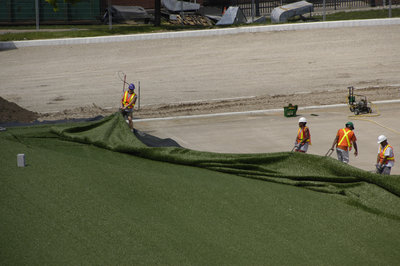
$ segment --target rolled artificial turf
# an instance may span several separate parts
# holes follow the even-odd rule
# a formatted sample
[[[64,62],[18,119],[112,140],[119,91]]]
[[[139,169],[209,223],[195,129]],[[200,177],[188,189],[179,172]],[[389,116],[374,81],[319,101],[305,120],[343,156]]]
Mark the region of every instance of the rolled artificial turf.
[[[293,153],[251,154],[225,154],[201,152],[180,148],[150,148],[139,141],[130,131],[120,115],[116,114],[97,122],[10,128],[0,133],[0,264],[5,265],[33,264],[164,265],[348,265],[371,264],[396,265],[400,259],[398,252],[400,245],[400,176],[384,177],[357,169],[332,159],[313,155]],[[17,167],[16,158],[19,153],[25,153],[27,167]]]

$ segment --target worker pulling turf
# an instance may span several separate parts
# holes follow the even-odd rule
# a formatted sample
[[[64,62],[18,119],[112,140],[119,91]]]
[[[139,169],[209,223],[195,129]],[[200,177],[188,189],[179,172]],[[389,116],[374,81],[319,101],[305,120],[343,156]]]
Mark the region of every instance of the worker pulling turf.
[[[354,133],[354,125],[352,122],[348,122],[345,124],[345,128],[339,129],[335,138],[332,144],[332,146],[330,150],[334,150],[335,145],[336,145],[336,149],[338,160],[343,162],[345,163],[349,163],[349,152],[352,148],[353,145],[354,147],[354,155],[357,156],[358,154],[357,139]]]
[[[387,137],[383,135],[379,135],[377,143],[381,145],[379,145],[377,160],[376,169],[378,174],[389,175],[390,175],[391,169],[394,165],[394,153],[393,148],[392,146],[388,144]]]
[[[133,122],[132,120],[134,107],[137,99],[137,96],[134,91],[135,87],[133,83],[130,83],[127,91],[125,91],[121,100],[121,109],[120,107],[121,112],[126,120],[128,120],[129,128],[130,126],[131,131],[133,131]]]
[[[307,122],[306,118],[305,117],[301,117],[298,122],[299,122],[299,127],[297,135],[295,141],[295,151],[298,152],[306,153],[308,149],[308,146],[311,145],[311,140],[310,131],[308,127],[306,126]]]

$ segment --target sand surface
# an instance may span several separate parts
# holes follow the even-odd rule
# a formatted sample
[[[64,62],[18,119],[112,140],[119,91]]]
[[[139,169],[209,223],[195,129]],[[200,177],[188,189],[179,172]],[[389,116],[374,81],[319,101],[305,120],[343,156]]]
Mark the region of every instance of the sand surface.
[[[400,25],[382,26],[253,33],[195,38],[186,38],[83,45],[28,47],[0,52],[0,96],[29,110],[44,113],[95,105],[101,108],[118,108],[123,84],[116,74],[119,70],[126,73],[128,82],[140,82],[141,92],[141,107],[159,104],[169,105],[183,102],[204,101],[242,97],[253,97],[344,90],[350,85],[358,88],[400,86]],[[344,96],[340,93],[334,97],[335,101],[341,100]]]

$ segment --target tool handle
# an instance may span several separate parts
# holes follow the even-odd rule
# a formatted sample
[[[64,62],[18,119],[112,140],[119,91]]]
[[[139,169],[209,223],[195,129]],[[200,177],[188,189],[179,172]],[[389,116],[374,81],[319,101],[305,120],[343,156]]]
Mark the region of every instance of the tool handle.
[[[123,87],[123,94],[125,91],[126,77],[126,74],[124,74]]]
[[[329,149],[325,155],[325,156],[330,157],[332,155],[333,151],[333,149]]]

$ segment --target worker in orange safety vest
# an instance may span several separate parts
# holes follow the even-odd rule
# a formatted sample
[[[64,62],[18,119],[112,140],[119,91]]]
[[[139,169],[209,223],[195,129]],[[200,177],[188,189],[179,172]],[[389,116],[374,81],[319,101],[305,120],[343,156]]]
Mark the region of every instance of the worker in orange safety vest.
[[[345,163],[349,163],[349,152],[352,148],[353,145],[354,147],[354,155],[357,156],[358,154],[357,140],[353,130],[354,130],[354,125],[352,122],[348,122],[345,124],[345,128],[339,129],[333,142],[332,146],[330,150],[334,150],[334,146],[336,145],[337,156],[339,161],[341,161]]]
[[[380,174],[386,175],[390,175],[391,169],[394,165],[394,153],[393,148],[392,146],[388,144],[387,137],[383,135],[379,135],[377,143],[381,145],[379,145],[377,160],[376,165],[377,173]]]
[[[137,99],[137,96],[134,91],[135,87],[133,83],[130,83],[127,91],[125,91],[121,100],[121,109],[120,107],[121,112],[126,120],[128,120],[129,128],[130,126],[131,131],[133,131],[133,123],[132,119],[134,107]]]
[[[305,117],[301,117],[298,122],[299,123],[299,127],[296,138],[295,143],[295,151],[298,152],[306,153],[308,149],[308,146],[311,145],[311,140],[310,131],[308,127],[306,126],[307,122],[306,118]]]

